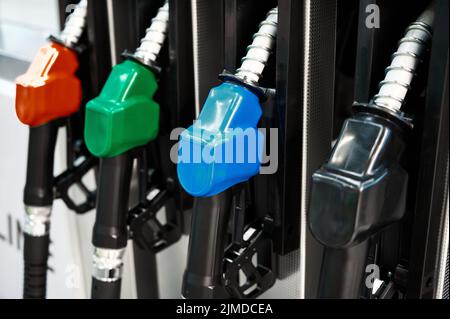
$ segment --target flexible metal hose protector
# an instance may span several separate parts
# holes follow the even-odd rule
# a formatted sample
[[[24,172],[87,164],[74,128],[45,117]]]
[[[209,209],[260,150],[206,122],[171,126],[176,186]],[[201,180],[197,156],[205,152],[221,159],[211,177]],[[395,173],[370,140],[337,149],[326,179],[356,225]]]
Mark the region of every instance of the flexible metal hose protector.
[[[69,16],[62,32],[59,38],[63,44],[68,47],[72,47],[72,46],[77,44],[84,30],[86,24],[87,10],[87,4],[88,4],[87,0],[81,0],[76,6],[73,12]]]
[[[24,277],[23,298],[28,299],[45,299],[46,293],[47,264],[49,253],[49,244],[50,218],[53,200],[53,173],[54,155],[58,126],[53,120],[45,124],[34,127],[30,127],[26,184],[24,190],[25,218],[23,231],[24,235]],[[77,43],[84,29],[86,21],[87,0],[81,0],[73,12],[68,18],[67,22],[58,40],[69,48]]]
[[[410,90],[410,86],[422,58],[429,48],[432,35],[432,29],[434,18],[434,7],[431,6],[414,22],[407,27],[404,37],[399,42],[398,50],[394,53],[390,66],[386,68],[386,75],[379,85],[379,92],[374,96],[372,101],[375,105],[393,112],[398,113],[404,103],[407,92]]]
[[[257,85],[262,76],[263,71],[271,53],[276,40],[278,16],[278,9],[277,7],[270,10],[267,15],[265,20],[260,23],[258,32],[254,34],[252,44],[247,47],[247,52],[246,56],[242,58],[242,66],[236,70],[236,77],[252,85]]]
[[[162,7],[158,11],[157,15],[153,18],[150,27],[146,31],[145,37],[141,39],[141,43],[133,55],[133,57],[143,63],[143,64],[151,66],[155,64],[156,61],[162,47],[167,36],[169,19],[169,5],[167,0]]]

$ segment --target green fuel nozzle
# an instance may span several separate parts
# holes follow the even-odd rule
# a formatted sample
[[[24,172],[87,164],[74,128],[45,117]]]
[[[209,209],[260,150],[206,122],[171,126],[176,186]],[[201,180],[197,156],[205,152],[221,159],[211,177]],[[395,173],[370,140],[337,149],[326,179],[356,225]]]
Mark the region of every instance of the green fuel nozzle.
[[[99,96],[88,102],[86,107],[85,130],[85,139],[87,147],[91,153],[100,158],[99,183],[97,192],[96,215],[92,240],[94,248],[91,298],[119,298],[120,294],[123,258],[129,236],[128,222],[129,210],[129,194],[134,158],[139,157],[144,146],[157,137],[159,128],[160,106],[154,99],[154,95],[158,88],[156,76],[158,69],[156,62],[167,35],[169,16],[167,0],[157,13],[135,53],[123,53],[125,60],[113,68]]]
[[[110,157],[122,154],[129,150],[148,143],[157,136],[159,127],[159,104],[152,99],[158,87],[156,77],[154,72],[157,68],[155,63],[167,35],[168,23],[168,3],[166,2],[160,9],[151,24],[135,53],[131,54],[124,53],[125,61],[113,67],[112,71],[99,96],[88,102],[86,109],[85,138],[89,151],[97,157]]]
[[[87,105],[86,112],[85,139],[89,151],[97,157],[110,157],[120,154],[135,147],[146,144],[157,136],[159,125],[159,105],[152,98],[158,87],[155,75],[149,68],[133,60],[126,60],[114,67],[108,79],[99,96],[90,101]]]

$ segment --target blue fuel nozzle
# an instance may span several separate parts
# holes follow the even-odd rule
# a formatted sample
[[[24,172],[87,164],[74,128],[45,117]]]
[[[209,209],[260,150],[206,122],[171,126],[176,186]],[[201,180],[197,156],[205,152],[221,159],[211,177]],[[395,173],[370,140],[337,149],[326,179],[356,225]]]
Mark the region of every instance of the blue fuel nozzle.
[[[258,131],[257,124],[262,114],[259,97],[249,89],[241,85],[229,82],[225,82],[210,91],[199,116],[192,126],[185,130],[180,137],[177,169],[179,181],[186,192],[194,196],[211,196],[217,194],[234,185],[247,180],[259,172],[263,152],[264,138],[262,133]]]

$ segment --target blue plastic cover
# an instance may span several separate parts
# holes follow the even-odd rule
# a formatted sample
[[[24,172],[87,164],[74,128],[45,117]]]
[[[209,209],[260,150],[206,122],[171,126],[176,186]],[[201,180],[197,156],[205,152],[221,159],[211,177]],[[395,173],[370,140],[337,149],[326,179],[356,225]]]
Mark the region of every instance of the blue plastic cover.
[[[192,126],[185,130],[180,137],[177,169],[179,181],[186,192],[194,196],[211,196],[221,192],[234,185],[247,180],[259,172],[263,152],[264,138],[262,133],[258,131],[257,124],[262,114],[259,98],[248,89],[237,84],[225,82],[211,90],[199,116]]]

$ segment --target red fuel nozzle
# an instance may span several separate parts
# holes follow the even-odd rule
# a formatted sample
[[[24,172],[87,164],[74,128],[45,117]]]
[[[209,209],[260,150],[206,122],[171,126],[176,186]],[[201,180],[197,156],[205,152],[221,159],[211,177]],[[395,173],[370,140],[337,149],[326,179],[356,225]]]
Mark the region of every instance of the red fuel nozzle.
[[[38,126],[46,123],[52,120],[68,116],[75,112],[79,109],[82,95],[81,84],[75,73],[78,68],[78,60],[75,52],[57,43],[52,42],[41,48],[25,74],[19,76],[16,80],[16,113],[22,123],[32,126]]]

